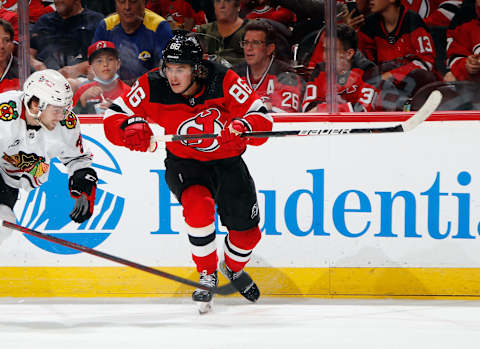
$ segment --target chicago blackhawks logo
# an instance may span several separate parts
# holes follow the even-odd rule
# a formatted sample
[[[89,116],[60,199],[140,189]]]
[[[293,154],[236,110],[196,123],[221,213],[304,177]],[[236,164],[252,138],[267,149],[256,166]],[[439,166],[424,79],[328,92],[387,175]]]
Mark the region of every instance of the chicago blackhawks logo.
[[[214,133],[219,134],[224,127],[220,121],[221,112],[216,108],[210,108],[183,122],[179,127],[176,134],[184,135],[203,134]],[[196,150],[204,152],[210,152],[214,151],[220,146],[216,139],[202,139],[200,140],[186,140],[181,142],[185,145],[196,149]]]
[[[45,161],[44,157],[33,154],[27,154],[21,151],[20,150],[19,154],[13,155],[8,155],[4,153],[2,159],[9,163],[18,169],[17,171],[8,170],[6,171],[12,173],[21,172],[25,172],[39,179],[44,173],[48,172],[49,166]]]
[[[72,111],[68,111],[64,119],[60,122],[61,125],[66,127],[69,129],[74,129],[77,123],[77,116]]]
[[[4,103],[0,104],[0,119],[5,121],[9,121],[17,119],[19,115],[16,109],[16,104],[14,101],[10,100],[8,103]]]

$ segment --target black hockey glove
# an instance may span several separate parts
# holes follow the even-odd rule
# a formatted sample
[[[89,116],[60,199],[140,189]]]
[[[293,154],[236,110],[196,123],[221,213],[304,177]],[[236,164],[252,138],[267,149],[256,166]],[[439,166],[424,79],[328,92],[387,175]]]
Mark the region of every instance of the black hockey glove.
[[[76,199],[74,208],[69,216],[75,223],[81,223],[88,219],[92,216],[95,199],[96,188],[98,179],[96,172],[91,168],[83,168],[75,171],[69,180],[69,188],[71,196]]]

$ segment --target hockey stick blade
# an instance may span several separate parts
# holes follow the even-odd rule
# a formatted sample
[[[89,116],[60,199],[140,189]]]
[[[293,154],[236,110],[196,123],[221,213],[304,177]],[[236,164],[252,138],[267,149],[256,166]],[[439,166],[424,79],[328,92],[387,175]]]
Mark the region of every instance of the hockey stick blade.
[[[440,104],[442,99],[442,93],[435,89],[430,95],[423,106],[413,115],[406,121],[397,125],[388,127],[352,128],[348,128],[344,127],[340,128],[331,127],[320,129],[286,130],[278,131],[262,131],[246,132],[242,133],[241,137],[251,137],[255,138],[274,137],[297,136],[331,136],[355,134],[393,133],[410,131],[415,128],[432,114]],[[160,142],[184,141],[202,139],[210,139],[217,138],[219,134],[191,134],[187,135],[163,135],[154,137],[153,142],[153,146],[155,140]]]
[[[439,90],[434,90],[429,96],[425,102],[419,110],[415,114],[402,124],[403,132],[407,132],[415,128],[424,121],[437,109],[440,104],[442,100],[442,94]]]
[[[68,241],[21,226],[4,220],[5,221],[0,221],[3,226],[35,237],[41,239],[52,242],[83,252],[111,261],[140,270],[190,286],[206,290],[221,295],[229,295],[237,292],[236,288],[230,283],[224,285],[219,287],[208,287],[187,279],[156,269],[140,264],[118,257]]]

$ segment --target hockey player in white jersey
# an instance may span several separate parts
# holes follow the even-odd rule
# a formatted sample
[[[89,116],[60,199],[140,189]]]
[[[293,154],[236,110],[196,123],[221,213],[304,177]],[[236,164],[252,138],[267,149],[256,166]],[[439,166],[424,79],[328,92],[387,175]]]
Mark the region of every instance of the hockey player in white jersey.
[[[25,82],[22,91],[10,91],[0,94],[0,219],[15,223],[16,219],[13,211],[20,189],[29,191],[40,186],[48,180],[51,159],[58,158],[68,170],[70,195],[76,200],[70,218],[79,224],[90,218],[93,212],[97,179],[97,173],[91,168],[92,154],[83,147],[79,121],[71,109],[73,93],[68,81],[57,71],[46,69],[32,74]],[[0,225],[0,245],[10,234],[11,230]]]

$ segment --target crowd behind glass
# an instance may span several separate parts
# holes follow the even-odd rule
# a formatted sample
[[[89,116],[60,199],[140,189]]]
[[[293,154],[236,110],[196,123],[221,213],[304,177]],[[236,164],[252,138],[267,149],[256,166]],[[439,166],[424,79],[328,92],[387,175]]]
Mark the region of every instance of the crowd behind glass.
[[[480,0],[375,0],[339,1],[326,5],[323,0],[42,0],[21,1],[8,0],[0,2],[0,92],[21,88],[22,73],[49,68],[57,70],[67,78],[75,91],[74,103],[77,113],[101,114],[116,97],[127,91],[140,75],[159,66],[162,50],[169,38],[177,32],[198,37],[204,50],[204,57],[230,67],[263,98],[271,112],[330,112],[328,87],[335,89],[337,112],[345,112],[418,110],[432,90],[439,89],[445,97],[439,110],[476,110],[480,99],[477,84],[480,79]],[[21,10],[20,6],[28,6],[28,19]],[[335,62],[333,71],[329,73],[330,58]],[[333,26],[328,26],[330,17],[336,21]],[[27,49],[27,61],[20,59]]]

